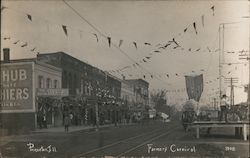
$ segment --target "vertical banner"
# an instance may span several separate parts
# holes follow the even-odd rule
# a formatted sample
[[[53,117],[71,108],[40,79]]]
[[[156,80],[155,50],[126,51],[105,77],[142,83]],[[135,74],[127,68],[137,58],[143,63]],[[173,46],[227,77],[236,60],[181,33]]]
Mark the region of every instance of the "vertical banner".
[[[186,86],[186,88],[189,99],[193,99],[198,102],[199,102],[201,95],[203,91],[203,74],[195,76],[185,76]]]

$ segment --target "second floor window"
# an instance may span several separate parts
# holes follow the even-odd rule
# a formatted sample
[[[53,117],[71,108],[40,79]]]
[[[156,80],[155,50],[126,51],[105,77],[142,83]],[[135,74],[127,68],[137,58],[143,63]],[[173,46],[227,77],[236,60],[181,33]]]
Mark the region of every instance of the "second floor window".
[[[38,88],[44,88],[44,81],[43,76],[38,76]]]
[[[58,81],[56,80],[54,80],[54,88],[58,88]]]
[[[47,78],[46,83],[46,88],[51,88],[51,79],[49,78]]]

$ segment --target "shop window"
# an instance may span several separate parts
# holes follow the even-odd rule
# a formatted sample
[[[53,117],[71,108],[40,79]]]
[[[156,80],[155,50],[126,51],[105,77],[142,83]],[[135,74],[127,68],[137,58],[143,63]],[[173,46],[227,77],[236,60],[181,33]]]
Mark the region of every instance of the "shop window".
[[[44,83],[43,85],[44,81],[44,80],[43,76],[38,76],[38,88],[44,88]]]

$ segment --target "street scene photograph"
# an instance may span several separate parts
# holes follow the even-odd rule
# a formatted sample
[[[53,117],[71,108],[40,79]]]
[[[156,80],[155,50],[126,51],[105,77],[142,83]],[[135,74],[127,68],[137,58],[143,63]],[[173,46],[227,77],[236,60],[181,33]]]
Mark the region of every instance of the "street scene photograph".
[[[1,32],[0,55],[0,158],[187,158],[213,157],[238,158],[250,158],[249,144],[250,70],[250,0],[225,0],[221,1],[209,0],[120,0],[11,0],[0,0],[1,18],[0,28]]]

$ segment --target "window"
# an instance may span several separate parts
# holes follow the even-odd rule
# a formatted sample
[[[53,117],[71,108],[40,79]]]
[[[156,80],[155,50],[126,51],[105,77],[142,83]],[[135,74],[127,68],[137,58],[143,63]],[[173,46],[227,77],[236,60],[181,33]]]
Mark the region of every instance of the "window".
[[[42,83],[44,83],[43,78],[43,76],[38,76],[38,88],[44,88],[44,84]]]
[[[58,88],[58,81],[56,80],[54,80],[54,88]]]
[[[46,88],[51,88],[51,79],[49,78],[47,78],[46,84]]]

